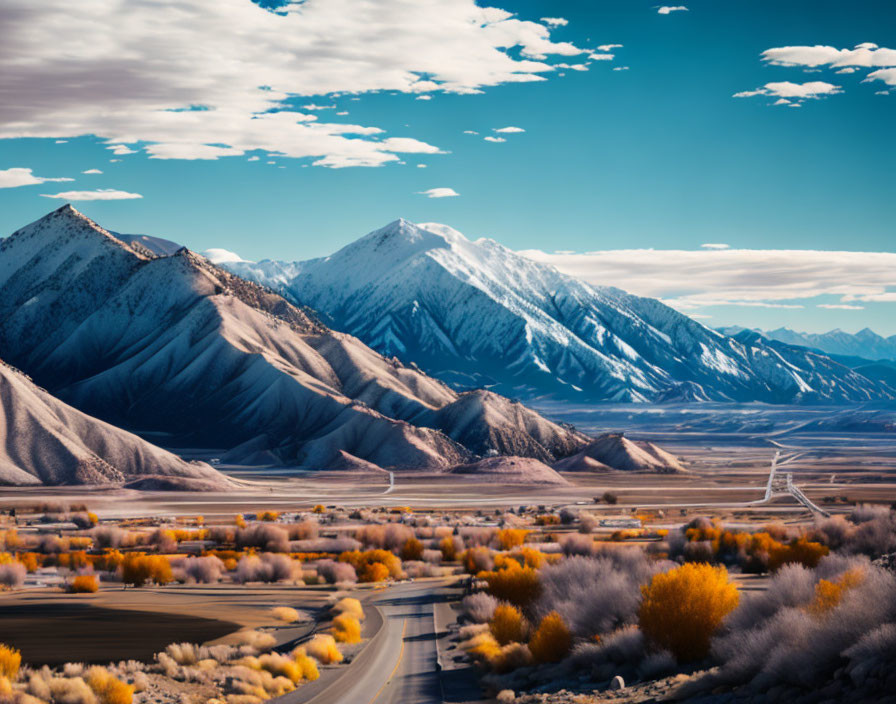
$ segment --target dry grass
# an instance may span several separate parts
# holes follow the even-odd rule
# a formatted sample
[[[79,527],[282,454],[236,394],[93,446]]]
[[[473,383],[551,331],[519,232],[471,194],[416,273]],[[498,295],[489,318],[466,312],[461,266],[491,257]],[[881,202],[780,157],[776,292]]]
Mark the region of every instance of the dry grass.
[[[295,609],[290,607],[281,606],[277,607],[274,607],[271,612],[274,618],[285,623],[294,623],[300,619],[300,613]]]

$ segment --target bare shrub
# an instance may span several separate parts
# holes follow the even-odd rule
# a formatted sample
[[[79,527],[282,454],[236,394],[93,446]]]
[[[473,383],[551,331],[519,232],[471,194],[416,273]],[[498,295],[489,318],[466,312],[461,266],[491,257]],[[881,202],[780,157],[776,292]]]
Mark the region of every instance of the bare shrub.
[[[234,579],[238,583],[261,582],[269,583],[284,581],[296,581],[301,575],[301,567],[287,555],[276,553],[270,553],[266,552],[259,555],[244,555],[239,561]]]
[[[159,553],[172,553],[177,551],[177,540],[173,531],[165,529],[157,529],[151,534],[149,542],[157,547]]]
[[[491,619],[499,602],[495,597],[485,592],[479,592],[464,597],[462,604],[463,612],[475,623],[486,623]]]
[[[640,586],[648,580],[654,569],[641,550],[607,551],[595,558],[577,556],[566,559],[555,565],[547,565],[540,570],[541,594],[536,605],[536,615],[543,616],[552,611],[558,612],[577,637],[588,638],[613,631],[625,625],[636,622],[638,605],[641,599]]]
[[[425,549],[422,555],[422,560],[427,563],[436,565],[441,563],[443,555],[441,550]]]
[[[236,545],[240,548],[252,547],[264,550],[268,552],[283,553],[289,551],[289,537],[287,531],[278,526],[269,524],[253,524],[246,528],[238,529],[236,533]]]
[[[300,613],[294,608],[283,606],[274,607],[271,612],[274,618],[285,623],[293,623],[300,620]]]
[[[284,525],[290,540],[312,540],[318,537],[319,529],[319,523],[314,520],[305,520],[298,523]]]
[[[320,560],[317,564],[317,574],[329,584],[348,583],[353,583],[357,581],[357,575],[354,566],[348,563],[326,559]]]
[[[763,690],[778,684],[786,684],[813,687],[825,681],[846,652],[878,628],[896,620],[896,575],[865,564],[861,582],[854,581],[823,609],[806,608],[818,593],[818,587],[813,587],[812,596],[806,598],[804,585],[799,585],[800,605],[785,604],[759,622],[750,622],[744,615],[730,621],[726,633],[713,640],[713,655],[722,663],[717,679],[730,684],[751,683],[756,689]],[[828,571],[842,567],[850,561],[841,560],[839,565],[829,557],[822,564]],[[822,567],[812,572],[813,583],[820,585],[829,578],[821,576]],[[829,577],[842,580],[851,571],[847,571]]]
[[[0,587],[7,589],[19,588],[24,584],[27,573],[27,568],[21,562],[9,562],[11,563],[0,564]]]
[[[583,512],[580,517],[579,533],[588,534],[593,533],[599,525],[599,520],[594,516]]]
[[[108,548],[119,548],[125,543],[128,532],[116,526],[97,526],[90,533],[96,547],[101,549]]]
[[[458,529],[458,535],[463,541],[465,546],[470,547],[486,546],[490,544],[496,532],[495,528],[489,528],[470,526],[465,526]]]
[[[172,563],[173,571],[177,580],[181,582],[203,584],[211,584],[219,582],[226,571],[224,564],[218,557],[211,555],[203,557],[191,557]]]
[[[571,533],[561,537],[559,543],[565,556],[570,556],[574,555],[587,556],[593,554],[595,547],[594,541],[588,534],[575,533]]]
[[[579,514],[576,510],[566,507],[565,507],[560,510],[559,515],[561,523],[565,525],[570,525],[576,522],[579,518]]]
[[[340,538],[318,538],[294,541],[289,543],[289,551],[294,552],[335,553],[357,550],[360,548],[360,542],[354,539],[346,537]]]
[[[363,526],[356,531],[356,538],[368,547],[397,551],[409,540],[415,538],[414,531],[409,527],[402,524],[390,523],[383,525],[371,525]]]

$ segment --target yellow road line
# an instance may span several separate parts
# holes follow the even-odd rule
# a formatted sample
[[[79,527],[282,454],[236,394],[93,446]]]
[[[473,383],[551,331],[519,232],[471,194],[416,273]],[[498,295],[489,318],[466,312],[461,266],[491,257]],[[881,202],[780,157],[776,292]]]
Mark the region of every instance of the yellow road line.
[[[403,623],[402,636],[401,635],[402,640],[399,655],[395,667],[387,679],[377,692],[374,697],[370,700],[370,704],[374,703],[388,684],[389,684],[395,675],[402,661],[405,643],[404,639],[407,625],[407,619],[404,619]]]

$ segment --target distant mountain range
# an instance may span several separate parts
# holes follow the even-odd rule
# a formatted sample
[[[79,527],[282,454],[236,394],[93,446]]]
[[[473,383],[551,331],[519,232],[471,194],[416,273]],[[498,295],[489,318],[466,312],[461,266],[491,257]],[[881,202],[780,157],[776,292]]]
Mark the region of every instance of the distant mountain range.
[[[590,440],[570,427],[554,424],[524,406],[487,391],[458,392],[397,359],[383,357],[352,336],[330,330],[314,316],[271,291],[217,267],[203,257],[155,238],[116,236],[67,205],[0,241],[0,355],[63,401],[90,415],[170,446],[219,448],[227,460],[238,463],[292,463],[315,469],[394,468],[445,468],[488,455],[520,455],[551,463],[580,450]]]
[[[838,328],[825,333],[809,333],[799,332],[783,327],[770,331],[754,330],[768,339],[819,350],[827,354],[858,357],[868,360],[896,360],[896,335],[885,338],[866,327],[855,334],[846,333]],[[725,334],[737,334],[746,329],[737,325],[718,329]]]
[[[894,388],[880,379],[870,378],[822,354],[746,331],[731,336],[709,328],[653,299],[637,297],[615,288],[595,287],[528,259],[488,239],[470,241],[451,227],[398,220],[365,236],[328,257],[301,262],[246,262],[230,254],[217,257],[222,267],[278,291],[294,303],[311,307],[331,327],[354,335],[384,355],[414,364],[458,390],[480,387],[527,400],[543,397],[615,402],[722,401],[788,403],[856,402],[894,398]]]

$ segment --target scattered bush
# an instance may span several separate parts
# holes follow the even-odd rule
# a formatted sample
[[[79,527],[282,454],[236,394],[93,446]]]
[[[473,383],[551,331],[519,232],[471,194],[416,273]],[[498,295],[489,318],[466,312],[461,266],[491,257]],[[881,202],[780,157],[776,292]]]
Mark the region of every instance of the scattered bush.
[[[474,575],[480,572],[490,570],[494,567],[494,562],[491,551],[487,547],[481,546],[477,546],[466,550],[463,554],[461,559],[465,570],[469,573]]]
[[[239,583],[261,582],[268,583],[297,580],[300,576],[301,567],[287,555],[267,552],[259,555],[246,555],[239,559],[234,580]]]
[[[295,609],[290,607],[280,606],[272,608],[272,614],[274,618],[285,623],[294,623],[300,619],[300,613]]]
[[[120,566],[122,582],[139,588],[148,582],[152,582],[158,585],[164,585],[173,581],[173,574],[169,560],[162,556],[147,555],[143,553],[126,553]]]
[[[535,661],[540,663],[557,662],[563,659],[570,652],[572,645],[572,636],[568,628],[559,614],[555,612],[551,612],[544,617],[535,631],[529,643],[529,649]]]
[[[489,629],[499,645],[506,645],[512,642],[521,642],[525,640],[528,624],[519,609],[509,604],[499,604],[495,609],[492,617],[489,621]]]
[[[99,587],[99,581],[95,574],[86,574],[73,577],[68,583],[66,589],[70,593],[94,593],[98,591]]]
[[[226,571],[223,561],[214,555],[210,555],[203,557],[188,557],[177,565],[179,581],[201,584],[211,584],[219,582]]]
[[[13,682],[16,679],[21,665],[21,655],[18,650],[4,644],[0,644],[0,676],[5,677]]]
[[[349,613],[342,613],[333,618],[332,632],[336,641],[350,644],[361,642],[361,626],[358,618]]]
[[[23,585],[28,571],[25,565],[17,561],[3,564],[0,564],[0,588],[7,589],[19,588]]]
[[[339,555],[339,561],[351,564],[355,569],[359,582],[378,582],[383,581],[390,577],[398,579],[404,576],[401,567],[401,562],[397,556],[387,550],[379,549],[364,551],[353,551],[345,552]]]
[[[521,567],[517,561],[511,561],[509,568],[493,571],[484,572],[478,575],[488,583],[488,589],[491,594],[499,599],[523,608],[528,607],[539,594],[540,587],[537,570],[527,567]]]
[[[702,564],[688,563],[667,572],[655,575],[649,585],[642,587],[643,600],[639,610],[639,623],[646,637],[656,645],[670,651],[681,663],[703,659],[709,652],[711,638],[729,613],[736,608],[739,600],[738,588],[730,581],[726,568]]]
[[[475,623],[480,624],[490,621],[499,602],[495,597],[485,592],[480,592],[465,596],[462,602],[462,607],[467,616]]]
[[[413,536],[407,540],[401,548],[400,554],[401,560],[420,560],[423,556],[424,550],[424,546],[422,542]]]
[[[123,682],[115,677],[103,667],[91,667],[87,674],[87,684],[93,691],[101,704],[131,704],[133,699],[134,687]]]
[[[328,559],[318,561],[316,568],[318,575],[330,584],[347,583],[353,583],[357,581],[357,575],[355,569],[352,565],[345,562],[339,562]]]
[[[588,534],[575,533],[571,533],[561,537],[559,543],[565,556],[577,555],[586,556],[593,554],[595,547],[594,541]]]
[[[275,553],[284,553],[289,551],[289,536],[286,530],[278,526],[269,524],[254,524],[246,528],[238,529],[236,533],[236,547],[241,548],[251,547]]]
[[[365,618],[363,607],[358,599],[351,597],[345,597],[335,603],[332,610],[338,614],[348,614],[360,620]]]
[[[511,550],[514,548],[522,546],[526,539],[530,531],[523,529],[506,528],[498,531],[496,535],[496,539],[499,546],[502,550]]]
[[[328,664],[341,662],[343,657],[332,635],[319,633],[313,636],[305,646],[307,654],[324,664]]]

